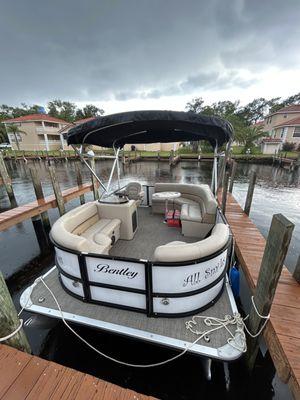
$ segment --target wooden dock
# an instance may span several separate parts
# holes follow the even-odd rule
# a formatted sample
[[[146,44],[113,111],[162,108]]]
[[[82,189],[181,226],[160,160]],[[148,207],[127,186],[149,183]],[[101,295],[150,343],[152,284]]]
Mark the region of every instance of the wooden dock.
[[[40,214],[52,208],[57,208],[57,203],[55,195],[50,195],[43,199],[34,201],[21,206],[16,207],[4,212],[0,213],[0,231],[7,229],[17,224]],[[64,202],[65,203],[82,195],[93,190],[93,184],[86,183],[81,185],[62,191],[62,194]]]
[[[271,356],[279,376],[283,382],[288,384],[295,398],[300,400],[300,286],[293,277],[286,267],[284,267],[277,288],[271,311],[271,317],[264,332],[264,338],[266,342]],[[226,217],[231,227],[235,242],[235,250],[239,261],[249,286],[252,291],[255,289],[266,242],[264,238],[255,225],[245,213],[231,194],[227,194]],[[222,197],[220,192],[219,197],[220,204]]]
[[[140,394],[132,390],[126,389],[81,372],[63,366],[17,350],[11,347],[4,345],[0,345],[0,400],[53,400],[57,399],[64,400],[104,400],[154,400],[153,397]]]

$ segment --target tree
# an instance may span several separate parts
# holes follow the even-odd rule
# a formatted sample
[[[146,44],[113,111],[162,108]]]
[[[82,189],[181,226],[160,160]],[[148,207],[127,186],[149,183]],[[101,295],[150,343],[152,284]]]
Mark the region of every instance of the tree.
[[[78,119],[82,119],[100,116],[104,114],[104,110],[102,109],[100,109],[92,104],[88,104],[82,109],[78,109],[76,112],[76,120]]]
[[[259,121],[262,120],[269,110],[269,101],[264,98],[259,98],[255,99],[251,102],[246,105],[247,106],[242,107],[239,113],[247,122],[250,126],[250,124],[254,124]]]
[[[8,139],[6,130],[4,124],[0,123],[0,143],[8,142]]]
[[[27,135],[27,133],[21,130],[19,130],[18,126],[14,124],[9,124],[6,128],[8,133],[10,133],[14,135],[15,140],[18,150],[20,150],[20,146],[19,141],[18,134],[22,134]]]
[[[195,113],[199,113],[202,112],[203,108],[203,106],[204,100],[200,97],[198,98],[194,98],[191,102],[187,103],[186,108],[187,110]]]
[[[75,104],[68,101],[63,101],[59,99],[55,99],[55,100],[49,102],[47,106],[48,110],[48,115],[58,118],[63,119],[63,120],[68,122],[72,122],[75,120],[76,110],[76,106]]]
[[[257,141],[261,138],[265,136],[265,132],[262,131],[262,127],[260,125],[259,127],[246,125],[243,128],[236,132],[235,133],[235,139],[240,143],[243,145],[243,153],[245,153],[248,149],[252,150],[255,146]]]

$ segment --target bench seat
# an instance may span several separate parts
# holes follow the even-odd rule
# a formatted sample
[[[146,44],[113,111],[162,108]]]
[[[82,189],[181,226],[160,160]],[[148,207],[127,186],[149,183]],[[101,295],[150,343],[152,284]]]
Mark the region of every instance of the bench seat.
[[[101,254],[108,254],[111,247],[120,237],[120,231],[121,219],[115,219],[101,218],[101,214],[98,209],[96,202],[89,202],[67,213],[58,219],[53,225],[51,232],[51,236],[56,244],[66,248],[80,252],[96,253]]]

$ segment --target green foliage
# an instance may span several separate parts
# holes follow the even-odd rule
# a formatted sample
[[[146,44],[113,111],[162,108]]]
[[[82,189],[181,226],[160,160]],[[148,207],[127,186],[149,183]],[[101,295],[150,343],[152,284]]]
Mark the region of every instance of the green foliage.
[[[78,109],[76,112],[76,119],[82,119],[87,118],[100,116],[104,114],[104,110],[97,107],[91,104],[87,104],[83,109]]]
[[[76,106],[75,104],[68,101],[64,101],[57,99],[56,100],[50,101],[47,106],[48,109],[48,113],[50,116],[62,119],[65,121],[69,122],[73,122],[75,120],[76,110]]]
[[[0,122],[0,143],[5,143],[9,141],[8,138],[6,130],[4,124],[1,124]]]
[[[47,109],[48,107],[48,114],[51,116],[62,119],[68,122],[73,122],[77,120],[86,118],[100,116],[104,114],[104,110],[97,107],[91,104],[86,105],[82,108],[78,108],[74,103],[67,101],[63,101],[59,99],[55,99],[55,100],[48,102]],[[38,105],[32,105],[30,106],[24,103],[21,103],[21,107],[15,107],[4,104],[0,105],[0,121],[1,121],[31,114],[41,113],[42,106]]]
[[[6,128],[7,132],[13,134],[15,139],[15,140],[18,150],[20,150],[19,140],[18,138],[18,134],[20,135],[22,134],[27,135],[27,133],[21,130],[20,130],[18,126],[14,124],[8,124]]]
[[[296,143],[286,142],[284,142],[282,146],[282,151],[290,152],[294,150],[296,146]]]

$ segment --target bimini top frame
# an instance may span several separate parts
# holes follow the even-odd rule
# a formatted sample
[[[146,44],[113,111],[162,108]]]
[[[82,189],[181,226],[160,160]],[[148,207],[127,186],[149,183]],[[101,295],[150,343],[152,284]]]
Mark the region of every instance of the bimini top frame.
[[[153,111],[136,111],[114,114],[102,117],[97,117],[73,128],[69,130],[66,136],[68,144],[72,146],[94,175],[104,190],[105,195],[109,194],[109,188],[115,167],[117,167],[118,175],[118,184],[120,187],[119,166],[119,151],[125,144],[142,143],[140,144],[162,142],[160,143],[195,141],[205,140],[209,141],[214,149],[214,162],[211,187],[213,192],[216,194],[217,181],[217,166],[218,148],[227,142],[227,149],[229,149],[233,136],[233,130],[232,126],[229,122],[218,117],[202,115],[191,112],[163,111]],[[84,160],[81,153],[76,146],[85,144],[96,145],[114,149],[115,159],[107,186],[106,188],[97,175]]]

